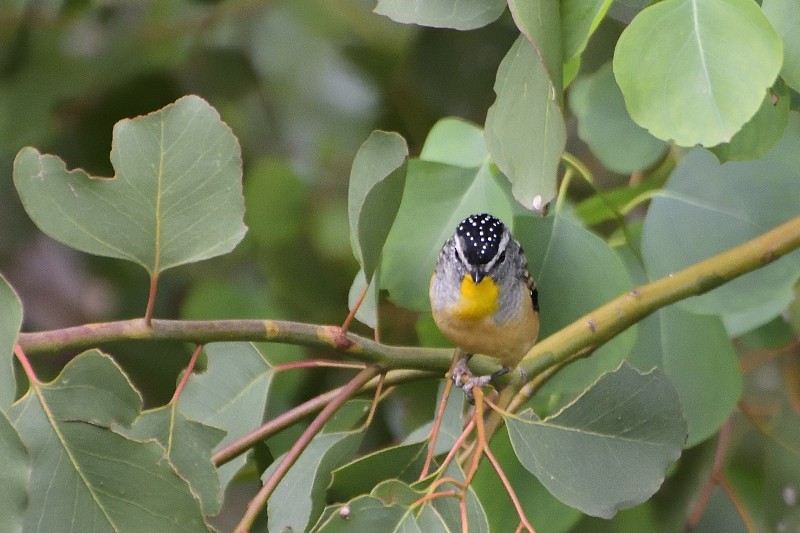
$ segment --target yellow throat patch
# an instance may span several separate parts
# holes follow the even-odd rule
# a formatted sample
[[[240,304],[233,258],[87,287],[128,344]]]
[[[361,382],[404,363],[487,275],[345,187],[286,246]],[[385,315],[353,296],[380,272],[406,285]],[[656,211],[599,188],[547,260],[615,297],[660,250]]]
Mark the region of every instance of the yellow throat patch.
[[[453,313],[457,319],[480,319],[492,314],[498,309],[498,288],[491,278],[487,276],[482,279],[480,283],[476,284],[468,274],[463,277],[460,290],[461,294],[460,301],[453,307]]]

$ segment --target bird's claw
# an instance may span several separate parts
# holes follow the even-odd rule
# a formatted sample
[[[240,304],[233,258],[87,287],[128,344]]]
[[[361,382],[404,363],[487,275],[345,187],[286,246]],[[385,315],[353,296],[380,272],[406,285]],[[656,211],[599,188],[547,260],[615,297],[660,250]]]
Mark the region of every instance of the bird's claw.
[[[490,375],[474,376],[468,367],[468,363],[473,354],[468,354],[458,360],[453,369],[452,376],[455,385],[463,390],[467,400],[470,404],[474,404],[474,398],[473,389],[476,387],[482,387],[491,383],[497,378],[507,373],[509,369],[504,367]]]

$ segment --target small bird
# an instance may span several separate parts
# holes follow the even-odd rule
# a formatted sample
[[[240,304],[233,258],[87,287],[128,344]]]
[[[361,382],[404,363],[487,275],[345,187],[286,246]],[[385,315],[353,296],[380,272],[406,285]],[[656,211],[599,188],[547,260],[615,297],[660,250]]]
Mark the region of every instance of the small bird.
[[[434,321],[445,336],[449,339],[465,354],[457,363],[452,377],[457,386],[462,386],[464,375],[469,377],[463,385],[467,398],[472,399],[472,387],[486,385],[518,364],[536,341],[539,329],[539,310],[536,284],[528,272],[527,260],[519,243],[500,220],[489,214],[473,214],[463,220],[443,246],[431,279],[429,294]],[[491,375],[474,377],[466,366],[475,352],[499,359],[504,368]]]

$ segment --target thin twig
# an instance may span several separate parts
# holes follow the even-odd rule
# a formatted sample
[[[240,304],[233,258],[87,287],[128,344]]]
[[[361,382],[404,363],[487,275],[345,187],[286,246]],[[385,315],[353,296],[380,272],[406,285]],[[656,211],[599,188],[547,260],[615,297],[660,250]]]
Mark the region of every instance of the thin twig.
[[[697,524],[701,518],[707,506],[714,489],[717,485],[723,469],[728,446],[730,438],[730,421],[727,421],[720,430],[713,464],[711,474],[702,491],[686,522],[684,531],[691,531]]]
[[[257,516],[262,510],[279,483],[294,464],[313,439],[323,428],[328,421],[348,399],[361,389],[369,380],[379,374],[380,370],[376,367],[368,367],[363,370],[339,390],[338,394],[332,399],[310,424],[280,461],[275,469],[255,496],[249,503],[246,511],[235,530],[239,533],[245,533],[251,528]]]
[[[494,468],[496,473],[505,487],[507,493],[511,500],[520,519],[520,523],[531,533],[536,533],[534,529],[528,520],[521,505],[520,501],[501,466],[488,446],[485,446],[483,452]]]
[[[31,384],[36,385],[42,384],[35,372],[23,348],[19,343],[15,343],[14,348],[14,352]]]
[[[759,530],[753,518],[748,511],[745,504],[741,499],[733,486],[729,482],[724,473],[721,473],[718,480],[718,484],[730,500],[740,517],[748,533],[757,533]]]
[[[347,333],[350,326],[367,293],[369,286],[368,282],[367,284],[361,292],[358,297],[353,307],[348,314],[341,326],[342,333]]]
[[[452,380],[446,377],[445,382],[445,387],[443,391],[442,396],[429,436],[428,448],[423,468],[418,479],[422,479],[427,476],[432,462],[436,444],[441,426],[446,406],[452,390]],[[457,361],[458,354],[456,353],[447,375],[450,376]]]
[[[145,323],[149,326],[151,326],[154,309],[157,291],[158,277],[159,277],[157,272],[150,275],[150,283],[147,303],[144,318]]]
[[[188,364],[175,391],[170,403],[176,403],[178,400],[189,378],[193,371],[200,353],[203,348],[203,344],[198,344],[195,348],[191,356]]]
[[[273,372],[278,372],[301,369],[312,368],[333,368],[356,369],[363,369],[366,365],[362,363],[353,363],[338,361],[316,359],[314,360],[303,360],[273,366]]]
[[[240,437],[219,450],[212,455],[212,462],[217,468],[246,452],[258,443],[323,408],[342,391],[338,388],[319,395],[285,412],[252,431]],[[430,377],[430,374],[422,373],[415,371],[395,371],[387,375],[384,383],[395,384],[417,380],[426,375]],[[377,386],[378,380],[373,380],[362,387],[361,392],[373,389]]]

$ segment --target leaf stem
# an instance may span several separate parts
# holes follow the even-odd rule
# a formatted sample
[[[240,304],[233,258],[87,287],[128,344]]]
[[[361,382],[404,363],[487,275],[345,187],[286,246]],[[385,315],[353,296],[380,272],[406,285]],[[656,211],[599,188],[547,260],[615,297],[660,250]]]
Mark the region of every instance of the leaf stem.
[[[42,384],[38,378],[23,348],[19,343],[15,343],[14,348],[14,352],[31,384],[36,385]]]
[[[365,297],[368,291],[369,287],[369,283],[368,282],[359,295],[353,307],[349,312],[347,316],[341,325],[341,329],[343,333],[347,332],[358,310],[362,304]]]
[[[157,291],[158,277],[158,273],[153,273],[150,277],[150,283],[147,303],[144,317],[145,323],[149,326],[151,325]]]
[[[506,491],[511,500],[514,507],[519,517],[520,522],[529,533],[535,533],[535,530],[528,520],[521,505],[520,501],[513,488],[504,471],[489,447],[487,445],[483,451],[495,470],[496,473],[503,484]]]
[[[193,371],[200,353],[203,348],[204,344],[198,344],[192,353],[186,369],[181,377],[181,379],[176,388],[170,403],[173,404],[177,402],[189,378]]]
[[[365,384],[380,373],[380,368],[372,366],[364,369],[344,386],[338,389],[337,393],[306,429],[280,461],[275,469],[267,479],[262,487],[248,505],[247,509],[235,531],[239,533],[243,533],[248,531],[274,491],[278,484],[314,438],[328,421],[348,399],[361,389]]]

